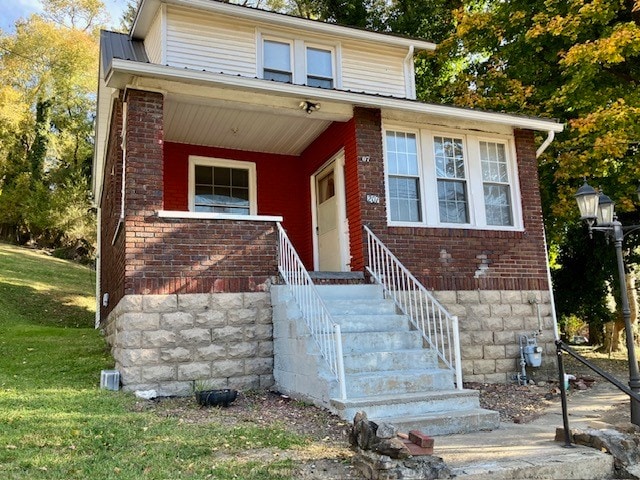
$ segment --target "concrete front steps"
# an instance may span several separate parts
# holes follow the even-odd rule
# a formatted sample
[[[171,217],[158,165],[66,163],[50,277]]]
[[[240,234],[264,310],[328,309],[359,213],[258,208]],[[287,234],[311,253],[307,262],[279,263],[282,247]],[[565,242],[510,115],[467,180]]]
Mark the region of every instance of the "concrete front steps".
[[[454,390],[453,372],[439,367],[435,351],[423,347],[422,335],[411,328],[409,318],[397,313],[394,302],[383,298],[381,287],[374,285],[319,285],[317,289],[332,315],[334,322],[341,324],[346,382],[347,400],[339,400],[339,385],[331,377],[312,340],[303,335],[306,326],[296,315],[296,310],[286,292],[286,287],[279,287],[271,293],[274,301],[274,339],[275,361],[274,375],[278,386],[283,391],[308,398],[326,407],[346,420],[352,420],[357,411],[365,411],[371,420],[395,424],[402,430],[419,429],[430,435],[460,433],[497,428],[499,421],[497,413],[479,408],[478,392],[471,390]]]

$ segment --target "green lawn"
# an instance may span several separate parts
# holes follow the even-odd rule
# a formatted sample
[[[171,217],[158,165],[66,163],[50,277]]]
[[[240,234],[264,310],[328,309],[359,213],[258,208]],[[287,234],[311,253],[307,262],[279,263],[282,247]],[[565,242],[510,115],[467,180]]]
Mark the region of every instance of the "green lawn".
[[[251,424],[229,427],[218,421],[187,424],[176,418],[166,418],[149,411],[138,411],[135,397],[124,393],[101,391],[98,387],[100,370],[113,367],[104,340],[93,327],[95,310],[95,275],[90,269],[34,251],[0,243],[0,479],[283,479],[290,478],[293,466],[291,460],[278,460],[276,455],[245,455],[253,448],[289,449],[307,445],[308,439],[277,427],[263,428]]]

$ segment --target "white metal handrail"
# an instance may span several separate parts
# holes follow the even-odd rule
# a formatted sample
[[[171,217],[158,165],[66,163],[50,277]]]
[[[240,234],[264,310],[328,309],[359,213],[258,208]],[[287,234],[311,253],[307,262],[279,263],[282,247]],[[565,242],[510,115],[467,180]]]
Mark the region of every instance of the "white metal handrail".
[[[303,318],[309,329],[312,337],[320,349],[321,356],[325,359],[332,373],[339,383],[341,399],[346,399],[346,389],[342,345],[342,337],[340,325],[332,321],[331,314],[319,294],[312,280],[294,248],[281,224],[277,222],[279,235],[278,268],[281,275],[290,290],[302,313]]]
[[[408,316],[417,330],[421,332],[423,339],[436,351],[439,358],[446,366],[454,372],[456,387],[462,389],[462,375],[458,320],[457,316],[451,315],[433,296],[404,266],[395,256],[368,227],[364,226],[367,235],[368,257],[368,264],[367,269],[375,281],[381,285],[388,296],[392,299],[403,313]]]

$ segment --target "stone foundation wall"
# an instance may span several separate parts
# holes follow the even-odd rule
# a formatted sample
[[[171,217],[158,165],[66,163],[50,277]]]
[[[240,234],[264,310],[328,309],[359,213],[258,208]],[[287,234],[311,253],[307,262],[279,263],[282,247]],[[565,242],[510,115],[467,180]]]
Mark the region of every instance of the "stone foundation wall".
[[[162,396],[191,394],[195,381],[205,381],[213,388],[231,388],[240,389],[265,388],[273,385],[273,334],[270,295],[267,291],[235,293],[153,295],[126,295],[117,305],[102,325],[116,363],[116,369],[120,371],[123,389],[131,391],[155,389]]]
[[[538,345],[543,348],[542,359],[542,366],[538,368],[527,368],[528,378],[536,380],[557,379],[557,370],[555,358],[554,330],[549,291],[520,291],[516,290],[502,291],[438,291],[433,293],[452,315],[457,315],[459,319],[463,380],[467,382],[499,383],[512,382],[515,374],[520,372],[520,354],[519,339],[522,334],[530,336],[541,326],[542,334],[537,337]]]

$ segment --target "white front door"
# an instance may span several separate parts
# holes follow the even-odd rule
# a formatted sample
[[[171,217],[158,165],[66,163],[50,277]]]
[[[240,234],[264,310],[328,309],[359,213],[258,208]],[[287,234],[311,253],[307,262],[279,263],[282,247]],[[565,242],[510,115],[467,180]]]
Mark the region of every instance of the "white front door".
[[[348,263],[346,249],[349,245],[346,241],[346,226],[344,202],[343,158],[342,154],[314,175],[313,183],[315,201],[314,210],[316,238],[314,243],[316,247],[315,268],[320,271],[348,271]]]

